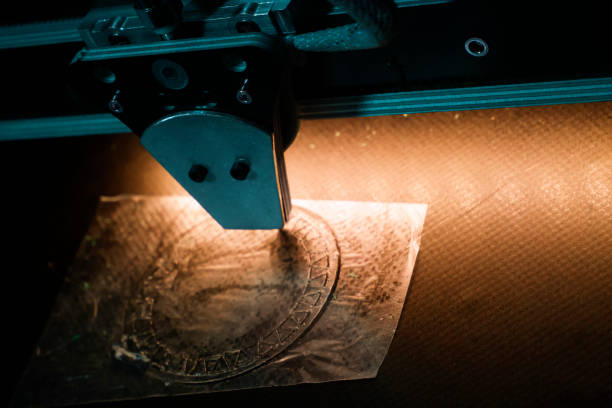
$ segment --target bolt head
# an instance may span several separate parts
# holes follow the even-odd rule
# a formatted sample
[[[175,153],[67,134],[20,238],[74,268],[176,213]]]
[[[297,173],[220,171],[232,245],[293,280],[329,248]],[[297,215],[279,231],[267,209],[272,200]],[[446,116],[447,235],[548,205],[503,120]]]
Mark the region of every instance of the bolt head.
[[[252,102],[252,98],[250,94],[247,91],[241,90],[237,93],[236,97],[239,103],[244,104],[251,104]]]
[[[110,101],[108,105],[110,111],[114,113],[119,114],[123,112],[123,106],[116,100],[114,99]]]

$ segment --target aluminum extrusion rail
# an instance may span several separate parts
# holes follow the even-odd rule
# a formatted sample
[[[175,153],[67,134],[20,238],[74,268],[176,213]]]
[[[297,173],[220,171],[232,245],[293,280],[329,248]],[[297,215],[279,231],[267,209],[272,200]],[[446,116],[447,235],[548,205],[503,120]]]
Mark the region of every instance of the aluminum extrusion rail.
[[[338,98],[298,101],[298,111],[301,119],[389,115],[442,111],[452,111],[545,105],[572,103],[596,102],[612,100],[612,76],[604,78],[478,87],[367,95],[347,98]],[[130,129],[109,113],[101,114],[0,121],[0,140],[18,140],[102,134],[129,133]]]
[[[82,19],[71,19],[18,25],[0,26],[0,49],[9,49],[36,46],[60,44],[67,43],[82,42],[78,28]]]
[[[504,85],[391,93],[298,101],[298,114],[301,119],[390,115],[412,113],[517,107],[603,101],[612,100],[612,77],[603,78]]]

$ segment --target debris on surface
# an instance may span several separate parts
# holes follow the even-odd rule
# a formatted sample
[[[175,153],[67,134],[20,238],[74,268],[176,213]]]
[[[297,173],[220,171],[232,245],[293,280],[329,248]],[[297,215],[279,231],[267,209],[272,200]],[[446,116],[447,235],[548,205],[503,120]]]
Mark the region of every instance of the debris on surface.
[[[149,366],[151,362],[150,358],[144,355],[138,353],[132,352],[120,345],[112,345],[113,353],[113,358],[117,361],[125,364],[144,372]]]

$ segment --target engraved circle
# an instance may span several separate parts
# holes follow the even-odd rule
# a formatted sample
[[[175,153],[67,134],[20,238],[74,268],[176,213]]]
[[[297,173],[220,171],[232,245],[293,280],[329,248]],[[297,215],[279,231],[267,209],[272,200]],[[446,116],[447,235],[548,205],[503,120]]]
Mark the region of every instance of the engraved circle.
[[[151,359],[150,374],[168,381],[199,383],[221,380],[244,373],[266,362],[284,350],[308,329],[324,307],[334,287],[339,265],[339,251],[333,233],[324,221],[302,209],[294,208],[292,218],[282,231],[234,231],[211,229],[208,224],[198,225],[177,242],[169,259],[160,262],[145,279],[142,290],[135,302],[131,312],[131,338],[137,351]]]

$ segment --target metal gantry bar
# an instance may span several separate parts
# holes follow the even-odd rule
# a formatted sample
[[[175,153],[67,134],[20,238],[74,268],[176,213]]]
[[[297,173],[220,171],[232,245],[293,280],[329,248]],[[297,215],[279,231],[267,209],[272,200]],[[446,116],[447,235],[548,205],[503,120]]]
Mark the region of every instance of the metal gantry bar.
[[[608,101],[612,99],[612,77],[605,78],[476,87],[366,95],[355,97],[322,99],[298,101],[298,111],[301,119],[312,119],[346,117],[389,115],[443,111],[452,111],[576,103]],[[0,121],[0,140],[18,140],[102,134],[129,133],[130,129],[109,113],[102,114]]]
[[[0,121],[0,140],[22,140],[81,136],[105,134],[131,133],[130,129],[110,113],[84,115],[68,116]]]
[[[62,20],[18,25],[0,26],[0,49],[10,49],[34,46],[50,45],[77,42],[83,42],[78,30],[81,20],[80,18]]]
[[[448,89],[377,94],[299,101],[298,114],[303,119],[389,115],[412,113],[517,107],[603,101],[612,100],[612,77],[605,78],[544,82]]]

